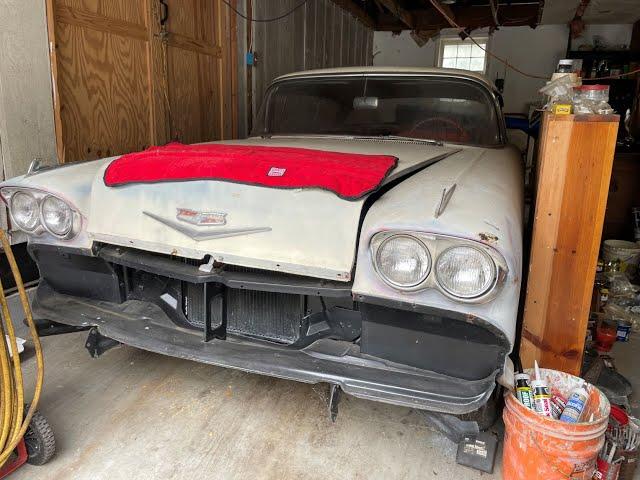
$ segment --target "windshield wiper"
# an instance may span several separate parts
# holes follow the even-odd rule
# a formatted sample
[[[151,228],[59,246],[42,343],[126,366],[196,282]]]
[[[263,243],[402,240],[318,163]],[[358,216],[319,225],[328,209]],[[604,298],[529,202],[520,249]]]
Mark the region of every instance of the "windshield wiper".
[[[387,135],[383,134],[379,135],[358,135],[334,133],[336,134],[279,134],[275,135],[271,134],[261,134],[260,138],[264,139],[279,138],[318,138],[322,139],[343,138],[356,140],[360,139],[367,140],[383,140],[408,141],[425,144],[439,146],[444,146],[444,142],[431,139],[425,139],[394,135]]]
[[[424,139],[404,136],[392,135],[378,135],[374,137],[358,137],[361,138],[374,138],[388,140],[410,141],[415,142],[439,146],[443,146],[444,142],[436,140],[430,139]]]

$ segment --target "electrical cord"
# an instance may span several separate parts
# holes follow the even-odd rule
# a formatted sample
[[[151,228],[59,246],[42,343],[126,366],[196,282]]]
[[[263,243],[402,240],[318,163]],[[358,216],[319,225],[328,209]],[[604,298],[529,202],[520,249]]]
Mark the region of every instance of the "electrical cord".
[[[496,27],[500,25],[498,18],[499,0],[497,0],[494,5],[494,0],[489,0],[491,11]]]
[[[250,18],[244,14],[239,11],[226,0],[222,0],[222,2],[240,17],[247,21],[254,23],[267,23],[277,21],[285,18],[292,14],[307,3],[310,0],[303,0],[293,8],[287,12],[282,14],[275,17],[263,19],[256,19]]]
[[[0,229],[0,242],[9,263],[18,290],[21,303],[35,348],[36,360],[36,380],[34,394],[26,415],[24,413],[24,388],[23,377],[14,329],[3,287],[0,282],[0,307],[2,314],[0,322],[0,468],[13,453],[19,443],[23,439],[38,405],[42,390],[44,375],[44,364],[42,348],[34,322],[25,288],[14,256],[6,232]],[[7,342],[7,337],[12,351],[10,356]]]
[[[498,56],[480,44],[449,16],[439,3],[438,0],[429,0],[432,5],[448,22],[462,33],[489,56],[493,58],[512,70],[526,77],[536,79],[549,80],[549,76],[544,76],[527,73],[511,64],[506,60]],[[592,81],[616,79],[640,73],[640,68],[624,73],[601,77],[585,79],[584,80]]]

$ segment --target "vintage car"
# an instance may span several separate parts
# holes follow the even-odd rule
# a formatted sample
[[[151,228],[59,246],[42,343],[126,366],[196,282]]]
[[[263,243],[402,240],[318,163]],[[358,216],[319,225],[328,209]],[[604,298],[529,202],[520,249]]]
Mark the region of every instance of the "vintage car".
[[[114,181],[110,170],[126,157],[115,157],[52,168],[31,169],[27,175],[2,182],[0,192],[9,209],[12,227],[28,233],[30,252],[42,274],[32,305],[41,330],[91,329],[88,346],[96,356],[117,342],[167,355],[296,381],[331,384],[334,400],[340,390],[357,397],[459,416],[479,411],[489,401],[500,377],[513,371],[509,356],[514,344],[522,268],[523,176],[519,152],[507,143],[499,93],[483,76],[460,70],[364,67],[300,72],[279,77],[269,86],[251,138],[202,144],[214,152],[242,152],[241,167],[226,161],[226,175],[194,172],[188,147],[176,144],[161,163],[129,156],[129,169]],[[355,196],[345,195],[330,182],[358,183],[381,158],[393,160],[372,189]],[[268,183],[286,180],[290,173],[309,176],[306,183]],[[210,168],[207,158],[198,160],[198,168]],[[341,158],[355,169],[342,170]]]

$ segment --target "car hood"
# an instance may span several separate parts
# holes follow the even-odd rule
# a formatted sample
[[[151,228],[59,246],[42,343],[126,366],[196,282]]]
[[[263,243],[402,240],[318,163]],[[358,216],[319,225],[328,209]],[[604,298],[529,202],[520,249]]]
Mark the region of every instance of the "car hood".
[[[342,199],[332,192],[318,189],[281,189],[211,180],[134,184],[114,188],[105,186],[103,178],[105,170],[112,158],[77,166],[84,174],[83,178],[92,177],[88,205],[77,205],[85,217],[86,234],[90,240],[201,260],[209,256],[216,262],[342,281],[351,280],[362,213],[367,197],[352,201]],[[456,152],[459,148],[412,142],[348,139],[340,138],[274,138],[219,142],[229,144],[301,147],[338,152],[393,155],[398,158],[398,165],[386,178],[383,185],[395,181]],[[217,226],[197,226],[177,219],[177,209],[226,214],[226,224]],[[65,179],[74,174],[70,167],[34,175],[30,183],[46,178],[47,189],[69,197],[70,192],[64,190]],[[82,181],[76,180],[69,188],[82,189]]]

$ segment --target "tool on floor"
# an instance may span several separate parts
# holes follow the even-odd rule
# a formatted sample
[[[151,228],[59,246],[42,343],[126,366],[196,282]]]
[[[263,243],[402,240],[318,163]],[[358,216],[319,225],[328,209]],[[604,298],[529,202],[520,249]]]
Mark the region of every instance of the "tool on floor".
[[[4,290],[0,281],[0,308],[1,314],[0,329],[0,478],[5,477],[27,462],[40,465],[49,460],[55,451],[55,440],[46,419],[36,411],[42,389],[44,374],[44,362],[42,348],[33,319],[26,291],[6,232],[0,229],[0,242],[10,266],[35,349],[36,369],[36,382],[33,398],[30,404],[25,405],[24,390],[24,380],[15,331]],[[4,341],[6,335],[8,341]]]
[[[498,443],[498,439],[496,435],[490,432],[480,432],[475,436],[467,436],[458,445],[456,460],[458,464],[466,466],[491,474],[493,473]]]

